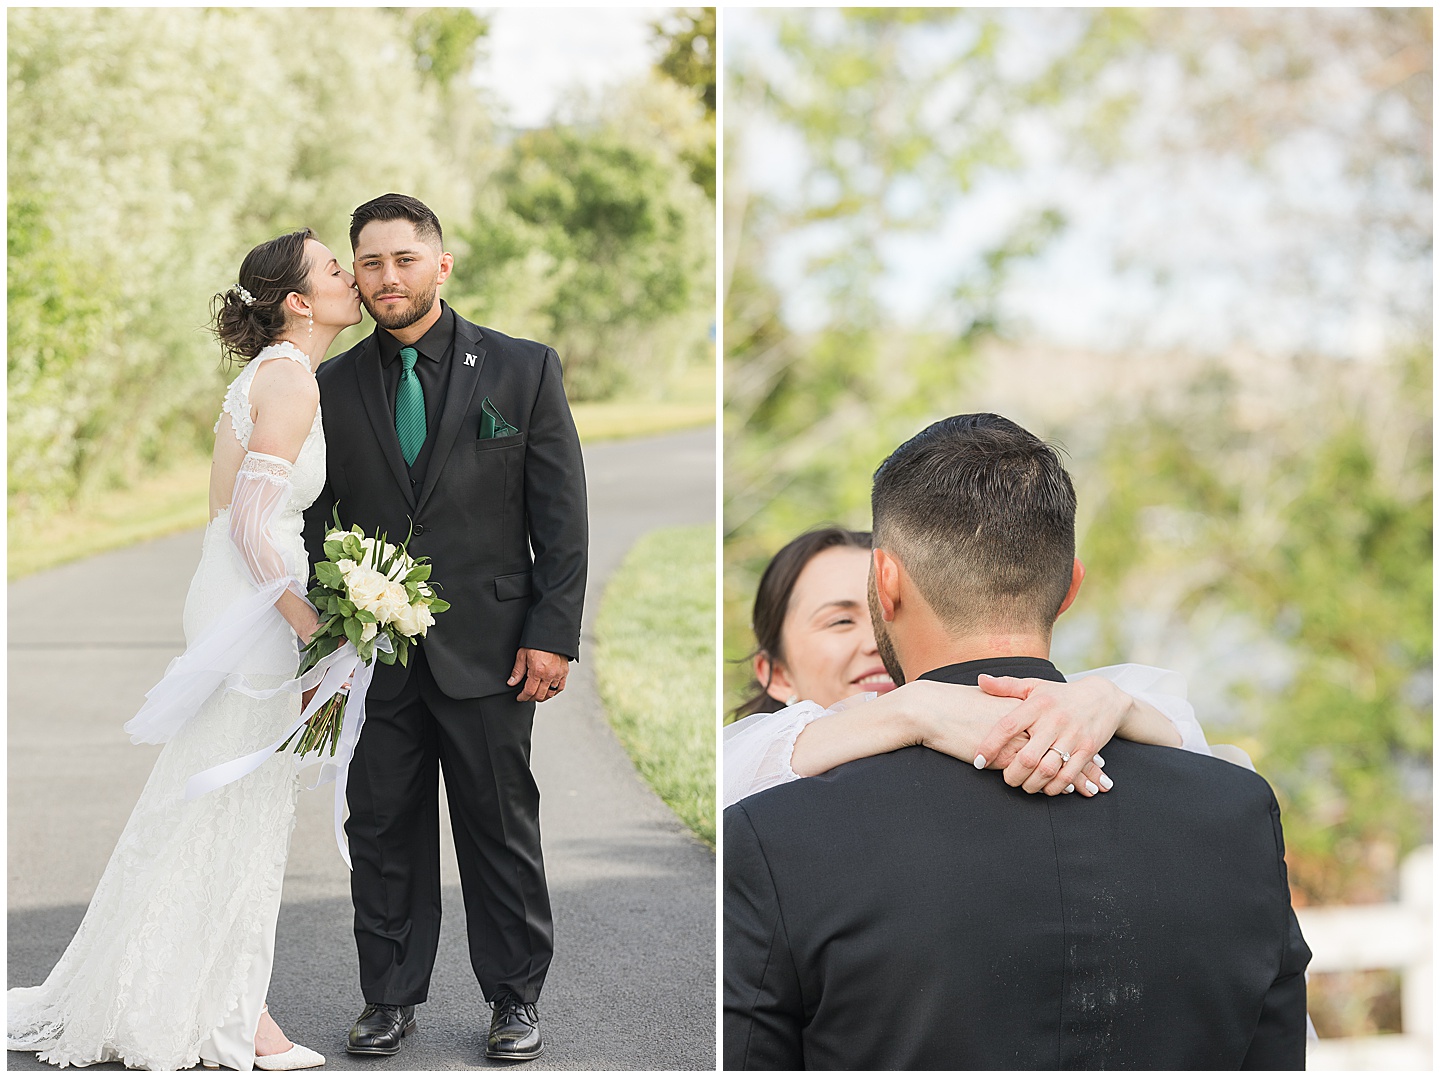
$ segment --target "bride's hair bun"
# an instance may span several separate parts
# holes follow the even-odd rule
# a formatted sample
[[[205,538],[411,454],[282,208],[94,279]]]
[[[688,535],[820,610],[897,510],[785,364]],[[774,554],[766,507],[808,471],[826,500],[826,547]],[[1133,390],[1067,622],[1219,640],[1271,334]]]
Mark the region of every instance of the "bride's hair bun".
[[[249,361],[284,332],[287,318],[283,304],[286,297],[293,291],[307,296],[309,266],[305,254],[305,240],[315,237],[312,229],[304,228],[262,243],[251,250],[242,263],[236,284],[214,296],[211,304],[212,328],[227,358],[242,364]]]

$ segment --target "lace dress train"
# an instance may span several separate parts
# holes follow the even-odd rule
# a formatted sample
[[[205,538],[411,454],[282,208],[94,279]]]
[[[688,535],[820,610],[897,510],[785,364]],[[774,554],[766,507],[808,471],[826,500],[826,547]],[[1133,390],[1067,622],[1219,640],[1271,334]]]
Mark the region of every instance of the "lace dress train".
[[[175,1071],[206,1059],[241,1071],[254,1068],[253,1042],[271,976],[274,937],[298,789],[294,757],[278,754],[244,778],[190,801],[183,794],[188,777],[271,743],[299,714],[299,696],[290,690],[266,694],[293,679],[298,657],[296,634],[272,608],[240,617],[266,595],[278,598],[277,573],[293,582],[307,576],[300,516],[323,485],[324,450],[319,413],[295,463],[248,453],[236,482],[236,498],[209,523],[184,611],[187,654],[176,660],[138,718],[126,726],[138,740],[166,741],[72,941],[43,984],[7,992],[7,1048],[38,1051],[41,1061],[67,1066],[119,1060],[131,1068]],[[148,730],[140,720],[162,699],[174,701],[196,691],[192,657],[198,643],[228,635],[232,643],[204,701]],[[225,417],[242,446],[249,446],[249,383],[263,361],[282,356],[307,364],[303,353],[281,346],[267,349],[240,373],[227,396]]]

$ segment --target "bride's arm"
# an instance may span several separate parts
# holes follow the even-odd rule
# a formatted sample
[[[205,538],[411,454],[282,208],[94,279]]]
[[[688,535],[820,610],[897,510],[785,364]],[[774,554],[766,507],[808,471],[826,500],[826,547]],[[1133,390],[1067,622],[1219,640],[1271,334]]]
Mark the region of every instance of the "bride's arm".
[[[1005,768],[1026,745],[1023,733],[990,752],[991,760],[976,760],[982,743],[1017,706],[1012,700],[973,687],[918,680],[864,703],[844,702],[818,722],[806,726],[796,738],[790,766],[797,776],[816,775],[845,762],[892,751],[910,745],[923,745],[982,767]],[[1061,730],[1078,730],[1108,740],[1132,703],[1120,692],[1099,692],[1058,684],[1054,699],[1060,701],[1051,716]],[[1073,769],[1076,776],[1054,788],[1053,794],[1069,792],[1064,786],[1076,785],[1087,797],[1110,787],[1099,763],[1085,761]]]
[[[318,403],[318,388],[312,376],[295,363],[270,361],[257,372],[250,388],[250,400],[256,414],[247,453],[237,473],[231,499],[230,538],[251,581],[261,588],[288,579],[289,585],[274,605],[305,644],[320,621],[304,594],[305,583],[291,574],[273,540],[270,523],[284,506],[290,493],[289,471],[310,431]]]

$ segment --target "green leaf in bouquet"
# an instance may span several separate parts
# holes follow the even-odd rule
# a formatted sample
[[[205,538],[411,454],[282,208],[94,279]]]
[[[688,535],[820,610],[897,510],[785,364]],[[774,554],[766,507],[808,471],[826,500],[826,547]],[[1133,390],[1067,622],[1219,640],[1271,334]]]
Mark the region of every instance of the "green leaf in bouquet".
[[[435,597],[429,603],[429,608],[432,614],[438,614],[450,609],[451,604],[442,599]]]
[[[346,617],[344,621],[344,631],[346,639],[358,649],[360,642],[360,638],[363,630],[360,622],[351,617]]]
[[[396,652],[392,650],[388,652],[380,652],[378,656],[380,662],[386,665],[394,665],[397,659]]]
[[[353,533],[345,536],[343,543],[343,551],[346,557],[358,563],[363,561],[364,551],[359,538]]]
[[[410,647],[409,642],[403,637],[397,637],[394,644],[398,661],[401,665],[408,665],[408,658]]]
[[[417,564],[415,568],[411,569],[404,579],[406,583],[419,582],[428,580],[432,571],[432,566],[428,564]]]
[[[344,587],[344,576],[337,566],[327,561],[320,561],[315,566],[315,576],[319,582],[329,588],[340,589]]]
[[[332,615],[343,614],[341,604],[345,601],[338,596],[332,593],[327,593],[323,596],[325,611]]]
[[[354,603],[347,599],[343,598],[338,598],[338,611],[346,617],[349,618],[354,616],[358,608]]]
[[[342,540],[329,540],[323,543],[323,549],[326,557],[332,561],[337,561],[344,556],[344,548]]]
[[[363,623],[372,624],[377,624],[378,622],[376,615],[369,611],[361,608],[357,608],[354,614],[355,619]]]

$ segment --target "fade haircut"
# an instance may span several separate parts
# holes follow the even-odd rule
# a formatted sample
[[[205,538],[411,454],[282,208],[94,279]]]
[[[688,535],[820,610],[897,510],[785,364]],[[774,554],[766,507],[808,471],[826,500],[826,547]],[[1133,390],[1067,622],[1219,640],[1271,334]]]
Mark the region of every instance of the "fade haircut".
[[[424,203],[411,196],[395,193],[387,193],[356,208],[352,213],[349,236],[353,251],[357,248],[359,236],[365,225],[373,221],[408,220],[414,225],[418,238],[427,243],[432,243],[443,251],[443,235],[439,219]]]
[[[1072,483],[1055,449],[1011,421],[992,413],[955,416],[936,422],[897,448],[876,470],[872,488],[873,542],[895,554],[946,629],[955,635],[989,631],[1041,631],[1048,637],[1071,582],[1074,555],[1076,500]]]

